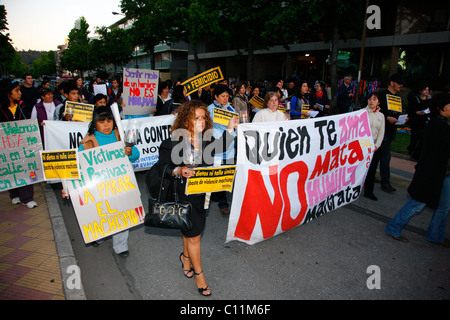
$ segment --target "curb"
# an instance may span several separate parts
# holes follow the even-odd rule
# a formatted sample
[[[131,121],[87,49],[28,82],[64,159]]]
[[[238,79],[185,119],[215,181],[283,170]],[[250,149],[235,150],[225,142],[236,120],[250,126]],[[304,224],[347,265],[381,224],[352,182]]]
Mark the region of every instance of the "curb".
[[[72,282],[71,277],[75,274],[72,272],[65,272],[69,266],[76,266],[78,269],[77,261],[74,255],[73,250],[58,202],[54,192],[50,185],[46,184],[42,186],[47,204],[48,206],[49,214],[53,229],[55,241],[60,267],[64,293],[67,300],[86,300],[86,297],[80,277],[78,280],[80,285],[79,288],[68,288],[68,284]]]

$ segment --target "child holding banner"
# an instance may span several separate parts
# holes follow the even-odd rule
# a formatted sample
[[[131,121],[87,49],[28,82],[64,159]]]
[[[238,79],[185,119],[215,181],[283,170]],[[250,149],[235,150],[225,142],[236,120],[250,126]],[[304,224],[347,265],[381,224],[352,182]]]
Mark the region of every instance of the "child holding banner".
[[[180,201],[190,202],[192,205],[191,215],[192,229],[183,233],[183,251],[180,256],[183,266],[185,276],[189,278],[195,275],[195,281],[197,285],[199,293],[203,296],[208,296],[212,294],[206,282],[201,263],[201,234],[204,228],[206,220],[206,213],[204,208],[205,194],[199,194],[185,195],[186,179],[192,176],[193,173],[180,155],[181,150],[185,153],[192,152],[201,156],[200,162],[195,164],[203,166],[211,166],[213,163],[213,154],[206,154],[205,151],[214,152],[214,148],[209,145],[213,142],[220,146],[225,143],[227,145],[231,144],[234,140],[231,133],[238,124],[238,119],[233,117],[230,120],[218,141],[213,138],[206,140],[206,131],[211,129],[212,123],[210,116],[205,104],[199,100],[193,100],[184,103],[178,110],[176,119],[171,129],[172,137],[163,141],[160,146],[159,159],[162,168],[168,163],[170,170],[170,179],[178,178],[182,179],[182,183],[177,184],[177,191]],[[186,141],[192,142],[186,145]],[[184,138],[180,141],[179,142],[179,138]],[[192,167],[193,164],[188,165]]]
[[[100,146],[120,141],[120,136],[110,107],[106,106],[99,106],[94,110],[93,119],[89,125],[88,132],[81,142],[78,150],[81,151]],[[129,255],[128,248],[128,239],[129,231],[125,230],[112,236],[113,242],[113,248],[115,253],[123,257],[127,257]],[[140,154],[138,149],[134,146],[130,147],[125,147],[125,153],[131,162],[138,160]],[[65,196],[65,192],[63,189],[63,197]]]
[[[27,119],[22,109],[24,106],[21,102],[22,93],[21,92],[19,83],[8,79],[2,79],[0,87],[0,122],[7,122]],[[31,209],[37,206],[37,203],[33,200],[34,194],[34,189],[32,184],[9,190],[11,201],[12,199],[12,204],[18,204],[22,203]]]
[[[71,121],[72,117],[72,113],[71,115],[70,112],[66,112],[66,105],[67,101],[78,102],[79,98],[79,93],[77,85],[75,82],[69,81],[64,85],[63,92],[64,97],[66,98],[63,104],[58,106],[55,111],[56,116],[58,120],[67,121]]]

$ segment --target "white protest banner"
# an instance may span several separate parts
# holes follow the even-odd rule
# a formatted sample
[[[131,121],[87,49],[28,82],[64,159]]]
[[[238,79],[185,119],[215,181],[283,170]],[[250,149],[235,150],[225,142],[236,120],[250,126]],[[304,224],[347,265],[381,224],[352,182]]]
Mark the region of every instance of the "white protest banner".
[[[123,114],[128,115],[149,115],[156,109],[158,93],[159,71],[147,69],[123,68],[123,100],[126,106],[123,109]]]
[[[128,229],[140,224],[144,221],[143,207],[137,182],[130,162],[124,151],[125,144],[122,141],[79,152],[79,160],[81,175],[81,180],[72,180],[67,183],[70,196],[83,238],[86,244]]]
[[[238,129],[238,148],[237,165],[231,210],[226,241],[238,240],[251,244],[257,243],[312,220],[332,210],[336,209],[356,200],[359,196],[374,150],[373,142],[367,112],[363,110],[340,115],[311,119],[251,124],[239,124]]]
[[[139,132],[136,146],[140,153],[140,158],[132,164],[135,171],[140,171],[149,169],[159,159],[159,146],[162,141],[170,137],[170,129],[175,119],[175,115],[165,115],[163,116],[136,118],[132,120],[139,124]],[[88,123],[80,122],[52,121],[45,121],[44,134],[46,150],[59,150],[78,149],[79,144],[88,131]],[[127,129],[129,120],[122,120],[122,126]]]
[[[24,120],[1,123],[0,130],[0,191],[8,190],[44,181],[40,153],[42,149],[42,144],[37,119]]]

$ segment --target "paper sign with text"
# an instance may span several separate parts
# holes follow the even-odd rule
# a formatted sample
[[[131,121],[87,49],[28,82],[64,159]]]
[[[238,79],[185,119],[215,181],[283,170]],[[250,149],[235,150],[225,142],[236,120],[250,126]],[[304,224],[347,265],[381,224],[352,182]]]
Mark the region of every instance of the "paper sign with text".
[[[107,237],[119,232],[124,231],[144,222],[144,215],[139,188],[130,162],[124,151],[124,142],[117,142],[79,152],[79,161],[81,177],[79,180],[71,180],[67,183],[71,200],[84,241],[88,243]]]
[[[77,102],[67,101],[66,104],[66,112],[68,112],[72,114],[72,121],[91,122],[93,114],[94,106],[95,105],[90,104],[86,104]]]
[[[158,70],[125,68],[123,70],[123,100],[126,106],[123,109],[123,114],[128,115],[148,115],[153,113],[156,109],[158,93],[159,72]]]
[[[42,166],[45,180],[75,179],[79,179],[78,165],[77,156],[77,150],[60,150],[58,151],[41,151]]]
[[[310,106],[308,105],[302,105],[302,111],[301,118],[303,119],[308,118],[308,113],[310,110]]]
[[[358,199],[374,152],[374,147],[367,110],[314,119],[296,120],[278,122],[263,122],[255,124],[239,124],[237,135],[237,169],[234,184],[233,196],[226,241],[238,240],[251,244],[257,243],[317,218],[326,213],[341,207]]]
[[[41,162],[40,152],[42,149],[42,144],[37,119],[24,120],[7,122],[0,123],[0,191],[8,190],[44,181]]]
[[[165,115],[163,116],[136,118],[132,120],[136,122],[139,129],[137,140],[135,147],[139,150],[140,156],[138,160],[132,164],[135,171],[147,170],[159,159],[159,146],[163,140],[170,138],[170,129],[175,119],[175,115]],[[88,129],[88,123],[81,122],[49,121],[45,121],[44,131],[44,135],[46,150],[57,150],[78,149],[80,142],[86,134]],[[123,127],[128,129],[129,120],[122,120]]]
[[[213,122],[227,126],[228,126],[229,122],[229,120],[233,117],[235,117],[239,119],[239,114],[231,111],[225,110],[215,107],[214,106],[213,117]]]
[[[201,168],[194,168],[189,171],[194,171],[195,175],[191,177],[187,180],[186,191],[187,195],[191,194],[195,194],[212,192],[227,191],[231,192],[232,190],[236,166],[221,166],[223,167]]]
[[[215,67],[189,79],[181,84],[185,87],[186,91],[186,95],[189,95],[199,89],[207,86],[211,84],[224,79],[223,75],[221,71],[220,67]]]
[[[252,97],[249,102],[251,104],[257,108],[259,109],[263,109],[264,105],[264,99],[259,96],[256,96],[256,95]]]
[[[402,106],[401,97],[393,95],[387,94],[386,96],[388,108],[388,110],[402,113]]]

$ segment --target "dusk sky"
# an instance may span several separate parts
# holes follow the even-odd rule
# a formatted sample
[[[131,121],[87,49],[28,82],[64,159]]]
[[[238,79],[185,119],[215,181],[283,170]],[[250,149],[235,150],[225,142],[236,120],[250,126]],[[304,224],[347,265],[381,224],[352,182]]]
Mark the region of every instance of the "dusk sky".
[[[7,19],[10,37],[13,42],[13,46],[19,50],[56,51],[58,45],[64,44],[66,38],[73,27],[76,20],[84,16],[90,27],[90,36],[94,36],[95,27],[108,26],[123,17],[119,15],[113,15],[112,12],[120,12],[120,0],[12,0],[0,0],[0,4],[5,5],[7,13]]]

